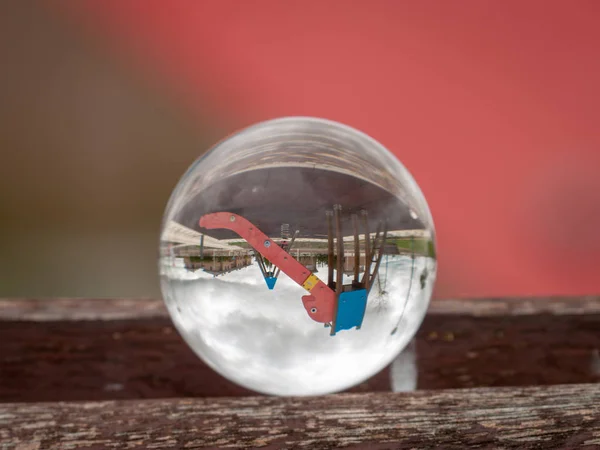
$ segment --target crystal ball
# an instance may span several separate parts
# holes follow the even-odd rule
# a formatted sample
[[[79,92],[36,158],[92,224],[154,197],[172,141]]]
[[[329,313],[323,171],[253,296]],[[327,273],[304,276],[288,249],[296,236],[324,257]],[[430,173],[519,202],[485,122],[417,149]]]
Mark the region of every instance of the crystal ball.
[[[163,296],[174,325],[191,349],[209,366],[229,380],[257,392],[274,395],[319,395],[343,390],[364,381],[386,367],[413,338],[426,312],[436,277],[436,249],[434,225],[426,200],[412,176],[393,154],[369,136],[346,125],[318,118],[290,117],[261,122],[222,140],[190,166],[175,188],[166,207],[161,230],[159,271]]]

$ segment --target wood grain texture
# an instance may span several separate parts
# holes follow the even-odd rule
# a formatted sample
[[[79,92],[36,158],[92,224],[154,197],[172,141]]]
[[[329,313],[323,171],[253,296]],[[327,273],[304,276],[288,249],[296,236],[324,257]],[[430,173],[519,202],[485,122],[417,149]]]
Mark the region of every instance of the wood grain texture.
[[[0,323],[0,401],[56,401],[225,396],[249,396],[251,392],[223,378],[203,363],[182,340],[167,317],[135,320],[91,321],[7,322]],[[401,355],[390,367],[352,389],[353,393],[396,390],[406,376],[407,369],[416,370],[414,376],[417,389],[436,389],[499,386],[517,386],[600,382],[600,314],[554,316],[542,315],[480,317],[453,315],[428,315],[418,332],[412,354]]]
[[[0,299],[0,321],[34,321],[38,322],[55,321],[86,321],[139,319],[161,317],[168,317],[168,313],[162,300],[137,298],[131,299],[124,298],[102,299],[78,298],[57,298],[45,299],[13,298],[11,299]]]
[[[0,404],[0,437],[3,448],[51,449],[94,448],[139,448],[150,449],[217,447],[318,448],[433,448],[460,449],[470,446],[474,448],[598,448],[600,444],[600,385],[596,384],[562,386],[431,391],[423,391],[407,394],[347,394],[307,398],[248,397],[243,398],[181,399],[67,403]]]
[[[75,298],[34,299],[21,298],[17,299],[0,299],[0,321],[68,321],[121,320],[168,317],[167,311],[162,300],[156,299],[97,299]],[[462,315],[483,316],[547,314],[559,315],[600,313],[600,296],[584,296],[582,297],[541,297],[519,298],[471,299],[458,300],[454,299],[432,301],[428,311],[429,315]]]
[[[563,315],[600,314],[600,296],[581,296],[579,297],[531,297],[515,298],[449,299],[432,301],[428,313],[438,315],[465,315],[482,317],[495,316],[514,316],[544,314]]]

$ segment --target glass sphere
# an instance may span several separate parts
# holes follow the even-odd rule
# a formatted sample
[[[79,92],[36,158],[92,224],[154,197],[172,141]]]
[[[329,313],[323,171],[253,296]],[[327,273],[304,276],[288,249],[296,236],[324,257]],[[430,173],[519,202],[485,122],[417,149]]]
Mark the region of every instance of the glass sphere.
[[[420,325],[428,306],[436,275],[436,252],[434,226],[429,208],[417,184],[402,164],[383,146],[362,132],[335,122],[316,118],[294,117],[261,122],[227,138],[195,162],[179,181],[168,203],[162,225],[160,248],[160,273],[163,296],[175,326],[192,350],[217,372],[234,382],[261,393],[280,395],[314,395],[341,391],[365,380],[387,366],[409,342]]]

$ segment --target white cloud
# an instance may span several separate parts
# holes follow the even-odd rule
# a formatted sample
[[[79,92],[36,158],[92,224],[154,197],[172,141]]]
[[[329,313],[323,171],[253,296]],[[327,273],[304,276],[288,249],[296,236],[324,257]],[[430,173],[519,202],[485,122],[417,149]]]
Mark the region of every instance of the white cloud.
[[[329,329],[311,320],[302,305],[301,298],[305,291],[282,273],[274,290],[268,290],[257,264],[215,278],[201,271],[194,273],[192,280],[186,269],[171,267],[163,271],[163,293],[174,323],[188,344],[214,369],[233,381],[260,392],[284,395],[313,395],[342,390],[364,380],[386,366],[410,340],[418,328],[427,308],[435,276],[435,260],[417,256],[410,293],[407,299],[412,260],[405,256],[390,256],[387,264],[382,264],[380,274],[387,293],[380,294],[377,282],[371,292],[362,328],[358,330],[344,330],[333,336],[329,336]],[[420,278],[426,263],[429,267],[429,276],[425,289],[421,288]],[[398,332],[391,333],[399,322]]]

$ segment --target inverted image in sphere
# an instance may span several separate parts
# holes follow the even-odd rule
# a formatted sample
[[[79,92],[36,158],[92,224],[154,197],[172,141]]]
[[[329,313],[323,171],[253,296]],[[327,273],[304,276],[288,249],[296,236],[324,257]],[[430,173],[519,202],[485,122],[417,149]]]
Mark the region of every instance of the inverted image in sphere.
[[[348,126],[322,119],[294,117],[261,122],[222,141],[192,165],[179,181],[168,203],[162,225],[159,264],[163,296],[176,328],[194,352],[215,370],[233,382],[262,393],[281,395],[314,395],[340,391],[361,382],[383,369],[409,342],[421,324],[430,299],[436,275],[435,231],[429,208],[414,178],[388,150],[370,137]]]

